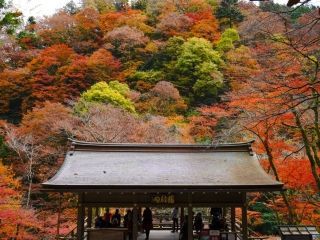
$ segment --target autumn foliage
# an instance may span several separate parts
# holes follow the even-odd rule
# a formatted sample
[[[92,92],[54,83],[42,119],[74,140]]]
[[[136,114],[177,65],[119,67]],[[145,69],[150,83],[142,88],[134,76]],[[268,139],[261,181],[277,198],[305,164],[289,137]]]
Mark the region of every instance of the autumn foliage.
[[[13,238],[21,240],[24,239],[29,240],[38,239],[34,234],[40,232],[40,224],[39,220],[35,217],[35,211],[31,209],[27,209],[23,207],[23,201],[21,189],[21,185],[18,180],[15,179],[12,170],[1,163],[0,164],[0,217],[1,221],[0,226],[1,227],[0,236],[3,239],[8,239]]]

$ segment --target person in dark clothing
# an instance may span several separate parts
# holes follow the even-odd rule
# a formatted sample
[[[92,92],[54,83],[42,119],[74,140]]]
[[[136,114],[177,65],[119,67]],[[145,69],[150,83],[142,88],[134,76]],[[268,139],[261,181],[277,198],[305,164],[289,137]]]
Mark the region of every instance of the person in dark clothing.
[[[125,228],[129,228],[128,229],[129,240],[132,240],[133,238],[132,229],[133,231],[133,218],[132,211],[129,209],[128,208],[126,215],[124,217],[124,221],[123,223]]]
[[[181,230],[180,229],[180,234],[179,239],[182,240],[188,240],[188,215],[185,215],[184,218],[183,224]]]
[[[109,209],[107,209],[105,213],[103,218],[104,222],[104,227],[108,228],[109,227],[111,226],[111,212],[110,214]]]
[[[222,208],[211,208],[210,214],[212,215],[212,221],[210,225],[209,224],[210,228],[210,229],[215,230],[220,230],[221,228],[221,224],[220,224],[222,217]]]
[[[119,209],[116,209],[116,211],[114,215],[112,216],[111,223],[113,227],[120,227],[121,220],[121,216],[119,212]]]
[[[197,214],[194,221],[194,229],[195,229],[197,234],[199,234],[203,228],[204,226],[202,218],[202,214],[201,213],[197,213]]]
[[[211,208],[210,214],[213,216],[215,216],[219,218],[223,217],[222,216],[222,208]]]
[[[175,207],[172,212],[172,217],[173,225],[172,232],[174,233],[176,230],[178,233],[178,207]]]
[[[218,216],[213,216],[212,221],[210,225],[210,229],[215,230],[220,230],[221,226],[220,225],[220,220]]]
[[[95,228],[103,228],[105,224],[102,217],[101,216],[97,216],[95,220]]]
[[[131,226],[132,224],[132,213],[131,209],[127,209],[127,213],[125,214],[123,223],[124,227],[128,228],[130,224]]]
[[[152,221],[153,221],[152,217],[152,213],[149,207],[148,207],[144,210],[143,215],[143,220],[142,222],[144,230],[145,228],[146,236],[146,240],[150,239],[149,238],[150,230],[151,230],[153,226]]]

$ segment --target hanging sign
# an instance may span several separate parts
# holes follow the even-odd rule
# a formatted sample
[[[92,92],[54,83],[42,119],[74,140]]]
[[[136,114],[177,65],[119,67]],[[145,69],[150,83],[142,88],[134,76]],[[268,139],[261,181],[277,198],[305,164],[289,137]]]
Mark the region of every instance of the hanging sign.
[[[151,201],[152,203],[161,204],[174,204],[175,202],[175,196],[172,194],[156,194],[158,195],[154,195],[151,197]]]

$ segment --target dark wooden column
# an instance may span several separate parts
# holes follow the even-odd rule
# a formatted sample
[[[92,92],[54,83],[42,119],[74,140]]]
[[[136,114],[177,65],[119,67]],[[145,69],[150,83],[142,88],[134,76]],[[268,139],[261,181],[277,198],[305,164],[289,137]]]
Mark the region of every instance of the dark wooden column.
[[[92,209],[93,211],[92,207],[88,207],[88,218],[87,227],[90,228],[92,227]]]
[[[189,205],[188,208],[188,240],[193,240],[193,216],[192,205]]]
[[[241,239],[246,240],[248,240],[248,228],[247,224],[248,226],[247,219],[247,204],[245,203],[242,207],[242,232],[243,238]]]
[[[99,216],[99,208],[97,207],[93,209],[95,209],[95,215],[94,216],[95,218]]]
[[[223,207],[222,210],[223,219],[226,219],[227,211],[227,207]]]
[[[83,193],[79,193],[78,196],[78,206],[77,223],[77,240],[83,240],[84,234],[84,225],[85,213],[85,209],[83,205]]]
[[[137,207],[134,207],[132,211],[133,222],[133,226],[132,230],[133,240],[137,240],[138,232],[138,212]]]
[[[137,209],[138,219],[138,224],[140,220],[141,221],[142,221],[142,217],[143,213],[142,208],[140,205]],[[139,228],[138,230],[140,230]]]
[[[181,230],[183,226],[184,216],[184,207],[181,207],[180,216],[180,230]]]
[[[235,230],[236,219],[235,212],[235,207],[231,207],[231,222],[230,220],[231,224],[231,231],[235,232],[236,228]]]
[[[142,220],[143,211],[142,213],[142,207],[141,206],[137,208],[137,212],[138,216],[137,214],[138,224],[140,220],[141,222]],[[138,233],[140,231],[141,233],[141,230],[143,234],[143,227],[142,226],[138,226]]]

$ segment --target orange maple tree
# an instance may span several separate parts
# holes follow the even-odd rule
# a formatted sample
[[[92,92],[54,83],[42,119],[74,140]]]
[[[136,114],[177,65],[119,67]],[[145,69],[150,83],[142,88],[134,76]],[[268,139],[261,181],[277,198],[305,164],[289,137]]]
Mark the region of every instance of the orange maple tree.
[[[39,239],[36,235],[40,230],[40,224],[35,215],[35,211],[32,209],[27,209],[22,206],[23,202],[23,198],[21,190],[21,185],[18,180],[15,179],[11,170],[0,162],[0,221],[0,238],[3,239],[31,240]]]

